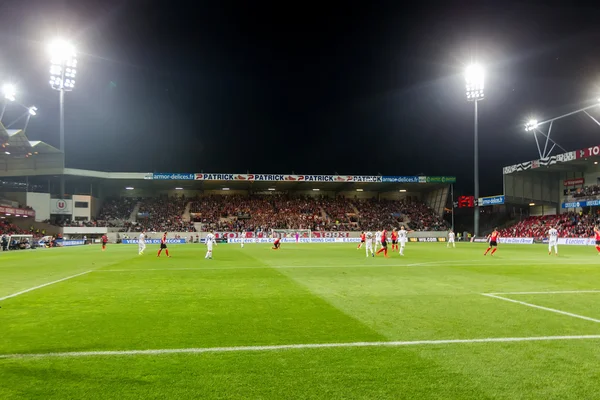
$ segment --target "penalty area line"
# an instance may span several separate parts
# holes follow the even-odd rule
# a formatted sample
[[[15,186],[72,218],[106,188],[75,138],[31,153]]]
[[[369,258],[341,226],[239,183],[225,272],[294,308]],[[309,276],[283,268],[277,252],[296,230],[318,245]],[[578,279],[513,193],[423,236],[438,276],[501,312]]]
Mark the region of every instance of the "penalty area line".
[[[38,289],[58,283],[78,277],[89,273],[93,271],[91,270],[80,273],[57,280],[40,285],[27,289],[18,292],[2,297],[0,297],[0,301],[1,301],[21,295]]]
[[[487,293],[493,295],[534,295],[541,294],[539,295],[548,294],[569,294],[592,293],[600,293],[600,290],[565,290],[561,291],[541,291],[519,292],[507,292]]]
[[[188,354],[239,352],[259,352],[307,349],[347,348],[386,347],[397,347],[460,344],[493,343],[531,342],[554,341],[583,340],[595,340],[600,339],[600,335],[576,335],[572,336],[513,337],[468,339],[428,340],[406,341],[370,342],[329,343],[313,344],[300,344],[253,346],[219,347],[195,348],[165,349],[131,350],[62,352],[29,354],[0,354],[0,359],[35,358],[48,358],[52,357],[61,358],[89,357],[100,356],[120,356],[143,355]]]

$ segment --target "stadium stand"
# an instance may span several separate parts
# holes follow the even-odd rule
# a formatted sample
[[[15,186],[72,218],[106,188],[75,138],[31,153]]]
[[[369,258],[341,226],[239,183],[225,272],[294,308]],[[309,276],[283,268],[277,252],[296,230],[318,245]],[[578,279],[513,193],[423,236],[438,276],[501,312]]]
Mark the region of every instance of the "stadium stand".
[[[166,232],[195,232],[193,222],[189,222],[183,221],[182,217],[186,206],[189,200],[184,197],[170,197],[163,196],[155,198],[146,198],[140,200],[140,204],[137,221],[131,228],[135,231]]]
[[[134,209],[135,205],[141,200],[138,198],[132,198],[123,197],[119,198],[109,198],[102,204],[102,208],[98,216],[98,220],[104,221],[119,220],[125,220],[129,219],[130,215]]]
[[[546,216],[537,216],[529,217],[508,228],[501,230],[501,237],[528,237],[540,240],[547,237],[547,232],[551,227],[555,227],[559,232],[559,236],[569,238],[586,238],[594,236],[593,228],[600,222],[600,218],[598,215],[577,213],[570,212],[565,214]]]

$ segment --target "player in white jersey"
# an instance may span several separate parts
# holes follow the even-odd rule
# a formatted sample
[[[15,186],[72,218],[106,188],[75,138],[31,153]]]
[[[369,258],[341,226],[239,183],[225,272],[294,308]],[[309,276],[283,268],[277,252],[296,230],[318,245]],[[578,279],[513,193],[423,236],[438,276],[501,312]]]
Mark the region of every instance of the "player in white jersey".
[[[552,247],[554,247],[555,253],[555,255],[558,255],[558,232],[556,228],[552,227],[553,228],[550,228],[548,232],[549,246],[549,255],[553,254],[552,253]]]
[[[145,248],[146,250],[146,246],[145,239],[146,239],[145,235],[145,231],[144,231],[139,235],[138,244],[138,251],[139,255],[143,255]]]
[[[414,232],[411,230],[406,230],[404,226],[401,226],[400,231],[399,229],[398,235],[400,246],[400,250],[399,254],[403,256],[404,255],[404,251],[405,245],[406,244],[408,240],[408,236],[407,236],[409,232]]]
[[[452,229],[450,231],[449,229],[448,238],[447,247],[450,247],[451,244],[454,249],[455,247],[455,235]]]
[[[212,259],[212,255],[213,245],[216,245],[216,241],[215,236],[212,232],[209,232],[206,237],[205,239],[205,243],[207,247],[207,252],[205,256],[205,259]]]
[[[376,240],[372,233],[368,231],[365,235],[366,239],[365,241],[366,247],[366,257],[369,257],[369,253],[370,251],[372,257],[375,257],[375,253],[373,249],[374,243]]]
[[[244,246],[244,244],[246,240],[246,233],[244,230],[241,234],[241,248],[245,247]]]
[[[373,248],[374,246],[374,251],[377,252],[377,246],[380,245],[381,247],[381,244],[379,240],[381,237],[381,231],[377,231],[375,234],[374,239],[374,243]]]

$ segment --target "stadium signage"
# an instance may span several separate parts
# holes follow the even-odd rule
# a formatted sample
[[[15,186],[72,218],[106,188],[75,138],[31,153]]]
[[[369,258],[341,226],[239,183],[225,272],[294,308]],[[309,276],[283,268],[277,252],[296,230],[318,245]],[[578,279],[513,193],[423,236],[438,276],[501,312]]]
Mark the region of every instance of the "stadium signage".
[[[480,198],[478,200],[478,205],[481,206],[499,205],[504,204],[505,200],[505,196],[503,195],[499,195],[497,196],[486,197]]]
[[[553,165],[559,163],[563,163],[572,161],[577,159],[579,152],[578,151],[574,151],[531,161],[527,161],[522,163],[509,166],[503,168],[503,175],[511,174],[515,172],[520,172],[526,170],[540,168],[540,167]]]
[[[595,245],[595,238],[559,238],[558,240],[558,244],[563,245]]]
[[[568,179],[563,182],[565,187],[572,186],[583,185],[585,181],[584,178],[577,178],[573,179]]]
[[[195,174],[187,173],[154,173],[152,179],[155,180],[194,180],[195,178]]]
[[[167,239],[167,244],[182,244],[186,243],[186,239]],[[123,239],[121,244],[138,244],[138,239]],[[159,244],[161,243],[161,239],[148,239],[144,242],[147,244]]]
[[[86,241],[82,240],[63,240],[58,242],[61,246],[69,246],[84,245]]]
[[[57,199],[53,199],[52,201],[51,199],[50,210],[50,214],[62,214],[67,215],[72,213],[72,200]]]
[[[340,175],[300,175],[278,174],[228,174],[196,173],[192,179],[204,181],[241,181],[290,182],[382,182],[382,176],[362,176]]]
[[[5,214],[18,215],[30,217],[35,217],[35,211],[33,210],[29,210],[11,207],[0,206],[0,214]]]
[[[585,207],[600,206],[600,200],[587,200],[589,201],[572,202],[568,202],[562,203],[562,208],[566,209],[569,208],[576,208]]]
[[[510,244],[533,244],[535,239],[531,238],[501,238],[503,237],[499,238],[499,243]]]
[[[432,237],[410,237],[409,240],[409,242],[446,242],[446,238]]]
[[[426,177],[426,183],[456,183],[456,177],[444,176],[437,176],[429,177],[430,176]]]
[[[592,146],[594,147],[590,147],[576,151],[578,159],[596,156],[600,155],[600,146]]]
[[[383,176],[382,178],[382,182],[404,183],[419,183],[419,177],[417,176]]]
[[[296,238],[282,238],[280,243],[359,243],[361,238],[299,238],[298,242],[296,242]],[[245,239],[244,243],[259,243],[257,244],[273,243],[274,239],[266,238],[258,238],[250,240]],[[241,243],[243,239],[237,238],[228,238],[227,243]]]

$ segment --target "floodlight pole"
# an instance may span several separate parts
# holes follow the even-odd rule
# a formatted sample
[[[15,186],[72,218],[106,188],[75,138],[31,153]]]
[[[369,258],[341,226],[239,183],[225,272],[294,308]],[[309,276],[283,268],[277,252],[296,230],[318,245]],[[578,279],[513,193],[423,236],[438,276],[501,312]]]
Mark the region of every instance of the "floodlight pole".
[[[478,145],[478,99],[474,99],[473,104],[474,102],[474,196],[475,200],[474,209],[474,237],[478,237],[479,233],[479,222],[480,218],[479,201],[479,180]]]
[[[0,122],[1,122],[5,113],[7,106],[8,102],[9,101],[5,99],[3,105],[2,110],[0,114]]]
[[[60,95],[59,96],[59,111],[60,115],[59,119],[60,141],[60,146],[59,148],[63,155],[63,170],[66,163],[65,143],[64,120],[64,96],[65,92],[64,87],[61,87],[59,91]],[[60,198],[62,199],[65,193],[65,178],[63,172],[60,179]]]

